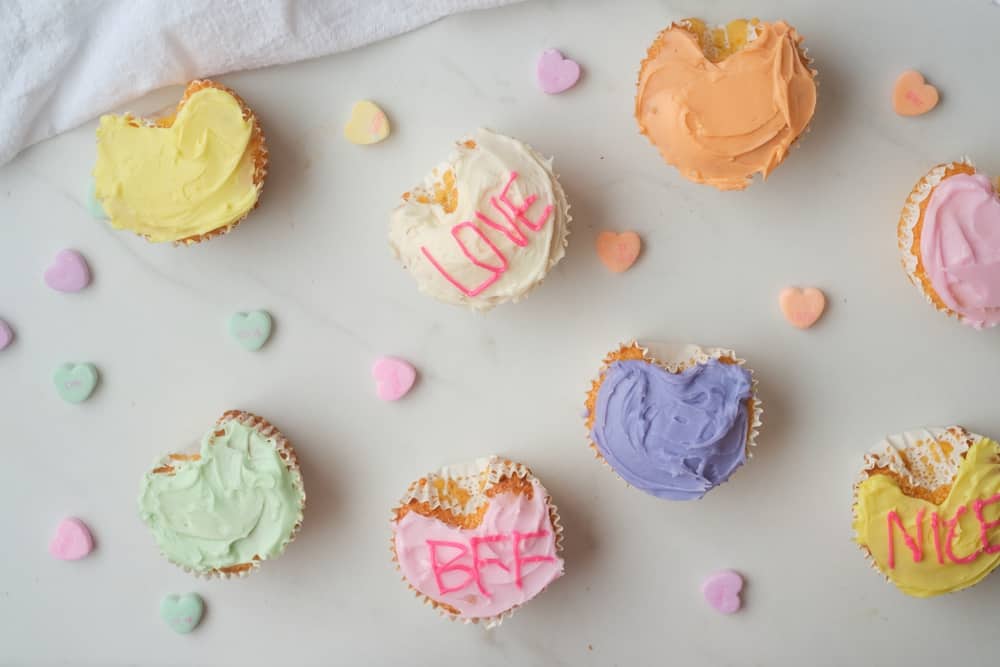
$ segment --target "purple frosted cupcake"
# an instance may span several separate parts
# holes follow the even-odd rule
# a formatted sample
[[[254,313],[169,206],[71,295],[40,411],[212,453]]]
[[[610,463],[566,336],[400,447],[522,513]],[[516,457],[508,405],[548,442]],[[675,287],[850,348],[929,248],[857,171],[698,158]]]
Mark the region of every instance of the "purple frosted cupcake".
[[[688,345],[656,345],[647,349],[634,342],[608,354],[586,400],[586,422],[592,449],[629,485],[666,500],[696,500],[725,481],[746,462],[760,427],[761,406],[751,371],[729,350]]]

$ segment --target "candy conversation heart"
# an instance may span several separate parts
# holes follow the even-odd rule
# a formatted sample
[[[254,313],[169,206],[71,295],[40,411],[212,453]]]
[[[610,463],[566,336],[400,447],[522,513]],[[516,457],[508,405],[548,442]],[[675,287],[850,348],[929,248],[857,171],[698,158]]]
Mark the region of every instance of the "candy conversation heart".
[[[254,351],[258,350],[269,340],[272,329],[272,318],[268,312],[261,310],[256,311],[238,312],[232,315],[229,321],[229,333],[240,345],[249,350]]]
[[[824,311],[826,302],[823,292],[816,288],[787,288],[781,291],[779,298],[779,305],[787,321],[797,328],[804,329],[811,327],[820,317]]]
[[[13,342],[14,336],[14,332],[8,323],[0,318],[0,352],[6,348]]]
[[[562,53],[555,49],[549,49],[542,52],[538,60],[536,70],[538,84],[541,90],[548,94],[557,94],[565,91],[574,86],[579,79],[581,72],[580,65],[573,60],[564,57]]]
[[[638,258],[641,248],[641,239],[635,232],[629,231],[618,233],[603,230],[596,239],[596,248],[599,257],[606,267],[613,272],[620,273],[628,270]]]
[[[77,364],[70,362],[58,367],[53,376],[53,381],[58,395],[64,400],[71,403],[79,403],[88,399],[94,390],[100,377],[96,367],[89,363],[81,363]]]
[[[58,252],[52,264],[46,270],[44,274],[45,283],[52,289],[63,292],[78,292],[89,285],[91,278],[90,268],[82,255],[74,250],[67,249]]]
[[[927,84],[922,74],[916,71],[910,70],[903,73],[898,77],[894,86],[892,98],[893,107],[897,114],[905,116],[912,116],[921,115],[930,111],[937,105],[939,98],[938,90],[934,86]]]
[[[391,130],[387,116],[375,103],[368,100],[363,100],[358,102],[353,106],[350,118],[344,129],[344,135],[352,143],[360,145],[368,145],[384,141],[389,135]]]
[[[723,570],[709,576],[703,584],[702,589],[703,596],[712,608],[723,614],[731,614],[739,610],[742,604],[740,594],[744,584],[743,578],[737,572],[730,570]]]
[[[49,545],[49,551],[52,556],[61,560],[78,560],[88,555],[93,550],[93,539],[88,527],[84,522],[76,518],[65,518],[57,527],[56,533]]]
[[[166,596],[161,600],[160,609],[161,617],[171,629],[181,634],[187,634],[198,626],[204,613],[204,601],[197,593],[188,593],[183,595],[171,594]]]
[[[376,382],[376,394],[383,401],[395,401],[406,395],[412,387],[416,379],[416,370],[411,364],[404,360],[393,357],[381,357],[373,364],[372,375]]]

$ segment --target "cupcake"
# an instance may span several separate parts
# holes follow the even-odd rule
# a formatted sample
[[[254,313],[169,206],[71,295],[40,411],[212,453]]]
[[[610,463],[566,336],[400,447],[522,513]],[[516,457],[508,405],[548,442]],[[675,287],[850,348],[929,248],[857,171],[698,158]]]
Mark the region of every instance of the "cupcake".
[[[567,199],[552,168],[552,159],[545,159],[527,144],[482,128],[471,137],[457,144],[449,161],[433,169],[422,184],[403,194],[401,203],[391,214],[389,242],[393,254],[413,276],[420,291],[441,301],[486,311],[501,303],[520,300],[543,281],[548,272],[565,254],[570,217]]]
[[[796,30],[783,21],[772,23],[738,19],[723,27],[708,29],[700,19],[686,19],[663,30],[651,45],[639,73],[635,112],[640,130],[659,150],[664,159],[690,181],[712,185],[723,191],[745,189],[756,172],[766,176],[783,161],[793,143],[806,130],[816,108],[816,75]]]
[[[562,546],[562,529],[556,509],[544,487],[526,466],[492,456],[468,464],[445,467],[412,483],[392,514],[391,554],[403,579],[421,600],[447,617],[467,623],[484,623],[488,628],[498,624],[517,608],[537,595],[563,573]]]
[[[241,98],[228,88],[208,80],[190,82],[173,116],[153,120],[138,118],[130,114],[101,116],[97,133],[97,161],[93,172],[95,199],[113,227],[132,231],[152,242],[173,242],[177,244],[192,244],[227,233],[240,223],[258,203],[267,169],[268,153],[258,119]]]
[[[865,456],[863,468],[854,489],[853,523],[855,539],[874,567],[906,594],[917,597],[929,597],[970,587],[986,577],[1000,562],[1000,444],[988,438],[970,433],[958,425],[945,428],[923,428],[886,438]]]
[[[591,445],[597,456],[631,486],[659,498],[670,500],[697,500],[726,480],[747,461],[761,424],[761,403],[756,394],[756,384],[751,372],[731,350],[685,345],[658,344],[647,348],[633,342],[609,353],[585,400],[585,417]]]
[[[172,453],[159,460],[143,478],[139,502],[140,516],[150,529],[163,555],[170,561],[193,574],[208,577],[245,576],[257,568],[263,560],[277,558],[294,538],[302,522],[305,500],[305,493],[295,453],[290,443],[275,427],[262,418],[243,411],[227,411],[203,438],[199,450],[187,453]]]
[[[978,173],[969,160],[938,165],[925,175],[912,190],[902,210],[897,231],[903,266],[910,280],[937,310],[958,318],[963,323],[978,329],[996,326],[1000,321],[1000,199],[988,177]]]

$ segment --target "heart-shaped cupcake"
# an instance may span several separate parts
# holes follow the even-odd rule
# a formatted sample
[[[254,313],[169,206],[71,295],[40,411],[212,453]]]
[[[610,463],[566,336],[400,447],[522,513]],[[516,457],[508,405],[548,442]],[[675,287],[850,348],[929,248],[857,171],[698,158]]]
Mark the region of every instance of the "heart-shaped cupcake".
[[[563,574],[563,561],[560,557],[562,530],[557,511],[544,487],[526,466],[492,456],[466,465],[449,466],[415,481],[392,514],[392,554],[404,579],[425,601],[447,617],[469,623],[484,623],[488,628],[497,624]]]
[[[261,561],[277,557],[293,539],[301,524],[305,502],[305,493],[295,453],[291,445],[279,431],[265,420],[247,412],[229,411],[221,417],[214,428],[205,435],[197,452],[169,454],[158,462],[143,479],[139,502],[140,514],[151,530],[163,555],[173,563],[197,575],[227,577],[245,575],[258,567]]]
[[[806,131],[816,107],[816,74],[801,44],[802,38],[788,23],[735,20],[726,26],[709,30],[701,20],[688,19],[672,25],[657,36],[641,66],[634,111],[641,131],[659,150],[664,159],[689,180],[727,190],[747,188],[756,172],[765,177],[785,159],[793,143]]]
[[[1000,198],[989,177],[978,173],[970,160],[939,165],[926,174],[912,190],[903,208],[897,228],[898,242],[904,266],[910,280],[938,310],[957,317],[964,323],[975,328],[988,328],[1000,324]]]
[[[542,282],[550,269],[564,256],[570,218],[566,198],[549,161],[520,141],[481,128],[473,137],[460,143],[447,165],[434,169],[424,184],[403,195],[403,203],[392,212],[389,237],[391,249],[416,280],[420,291],[442,301],[486,311],[498,304],[521,299]]]
[[[886,438],[867,454],[860,478],[855,487],[854,521],[855,539],[865,552],[874,567],[906,594],[917,597],[927,597],[960,590],[978,583],[1000,564],[1000,443],[953,425],[947,428],[923,428]]]
[[[585,417],[592,448],[628,484],[654,496],[670,500],[695,500],[725,481],[746,462],[761,424],[761,409],[751,372],[731,350],[660,344],[643,348],[634,342],[608,354],[587,396]]]
[[[128,114],[102,116],[97,132],[98,154],[94,170],[95,196],[113,227],[130,230],[154,242],[196,243],[228,232],[244,219],[257,204],[267,170],[268,154],[262,131],[256,117],[243,100],[228,88],[207,80],[189,83],[173,117],[147,121]]]

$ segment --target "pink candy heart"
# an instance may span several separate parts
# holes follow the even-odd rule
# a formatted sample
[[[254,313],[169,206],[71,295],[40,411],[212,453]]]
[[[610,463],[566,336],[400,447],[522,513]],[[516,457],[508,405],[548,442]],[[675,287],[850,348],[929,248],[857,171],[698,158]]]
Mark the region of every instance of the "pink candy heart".
[[[737,572],[730,570],[723,570],[713,574],[702,584],[702,592],[709,605],[717,611],[724,614],[731,614],[739,610],[741,606],[741,600],[739,594],[744,584],[743,578]]]
[[[407,394],[414,384],[416,377],[416,370],[412,365],[401,359],[393,357],[379,357],[372,367],[372,375],[376,382],[376,394],[383,401],[395,401]]]
[[[45,283],[51,288],[63,292],[77,292],[89,285],[91,278],[89,266],[83,256],[76,251],[67,249],[60,251],[44,274]]]
[[[0,350],[2,350],[9,346],[13,339],[13,331],[6,321],[0,320]]]
[[[538,83],[542,91],[549,94],[558,94],[574,86],[577,82],[581,73],[580,65],[571,59],[565,58],[557,49],[549,49],[542,52],[537,63],[537,75]]]
[[[58,525],[56,534],[49,546],[50,555],[61,560],[78,560],[88,555],[93,550],[93,538],[87,526],[81,520],[74,518],[66,518]]]

